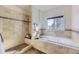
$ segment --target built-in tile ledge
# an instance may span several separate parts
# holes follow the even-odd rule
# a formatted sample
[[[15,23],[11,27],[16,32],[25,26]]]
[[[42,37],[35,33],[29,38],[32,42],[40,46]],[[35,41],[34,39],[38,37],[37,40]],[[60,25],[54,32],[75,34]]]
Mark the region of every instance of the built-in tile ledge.
[[[65,29],[65,31],[69,31],[77,33],[79,33],[79,31],[77,30],[69,29]]]
[[[69,31],[79,33],[79,31],[77,30],[69,29],[65,29],[65,31]],[[46,29],[40,29],[43,30],[48,30]]]

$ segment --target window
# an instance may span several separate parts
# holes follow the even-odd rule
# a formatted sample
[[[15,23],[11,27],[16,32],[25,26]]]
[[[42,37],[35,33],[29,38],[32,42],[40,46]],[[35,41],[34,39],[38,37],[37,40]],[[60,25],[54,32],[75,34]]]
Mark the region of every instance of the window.
[[[64,20],[63,16],[55,16],[57,17],[52,17],[47,19],[48,25],[48,29],[53,30],[64,30]]]

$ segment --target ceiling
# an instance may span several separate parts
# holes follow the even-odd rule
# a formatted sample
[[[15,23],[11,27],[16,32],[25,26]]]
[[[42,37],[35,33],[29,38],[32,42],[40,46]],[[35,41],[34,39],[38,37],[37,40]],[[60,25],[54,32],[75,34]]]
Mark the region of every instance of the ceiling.
[[[37,5],[35,6],[38,10],[39,9],[42,11],[47,11],[53,8],[55,8],[61,5]]]
[[[22,12],[28,15],[31,15],[32,11],[31,13],[32,7],[32,5],[5,5],[3,6],[12,10],[14,10],[18,12]],[[44,12],[49,10],[53,8],[55,8],[62,5],[33,5],[34,7]]]

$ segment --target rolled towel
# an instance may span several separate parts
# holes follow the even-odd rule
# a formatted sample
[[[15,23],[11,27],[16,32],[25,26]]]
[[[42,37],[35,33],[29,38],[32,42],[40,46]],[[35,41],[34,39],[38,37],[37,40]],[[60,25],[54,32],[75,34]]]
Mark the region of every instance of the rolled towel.
[[[1,33],[0,36],[0,54],[3,54],[4,52],[3,43],[3,39]]]

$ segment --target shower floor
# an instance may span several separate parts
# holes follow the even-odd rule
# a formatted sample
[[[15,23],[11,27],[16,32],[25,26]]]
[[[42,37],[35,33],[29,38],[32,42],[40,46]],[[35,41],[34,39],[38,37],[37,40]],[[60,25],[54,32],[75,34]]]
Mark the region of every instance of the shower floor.
[[[5,54],[19,54],[19,53],[24,47],[29,46],[27,44],[24,44],[17,46],[13,48],[6,50]],[[46,54],[34,48],[32,48],[30,49],[26,52],[22,53],[25,54]]]

